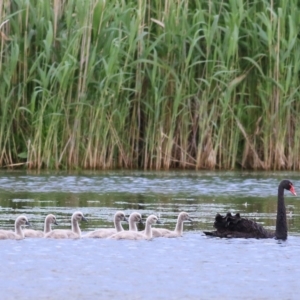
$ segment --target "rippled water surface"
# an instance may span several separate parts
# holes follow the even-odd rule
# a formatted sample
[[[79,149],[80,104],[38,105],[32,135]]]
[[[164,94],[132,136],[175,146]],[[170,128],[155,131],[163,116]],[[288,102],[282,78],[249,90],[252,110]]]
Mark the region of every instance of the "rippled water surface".
[[[300,173],[248,173],[218,172],[121,172],[82,173],[76,174],[54,173],[29,174],[18,172],[0,172],[0,229],[12,229],[16,216],[26,213],[34,229],[42,229],[44,218],[48,213],[55,213],[59,224],[56,228],[70,228],[70,215],[79,208],[88,219],[88,223],[81,224],[82,233],[101,227],[112,227],[112,219],[116,210],[123,210],[127,215],[138,210],[144,218],[153,213],[158,215],[166,228],[173,229],[179,212],[186,211],[193,217],[193,223],[184,223],[184,237],[175,239],[158,238],[151,241],[120,241],[97,239],[63,240],[27,239],[19,241],[0,240],[1,261],[0,284],[0,299],[114,299],[118,297],[127,299],[299,299],[300,288],[298,284],[300,272],[298,267],[300,254],[300,202],[298,196],[294,197],[289,192],[285,193],[288,215],[289,237],[287,241],[244,239],[217,239],[204,236],[202,230],[213,230],[213,220],[216,213],[238,212],[257,221],[269,229],[275,229],[277,188],[281,179],[288,178],[294,183],[296,191],[300,193]],[[128,228],[126,222],[123,227]]]

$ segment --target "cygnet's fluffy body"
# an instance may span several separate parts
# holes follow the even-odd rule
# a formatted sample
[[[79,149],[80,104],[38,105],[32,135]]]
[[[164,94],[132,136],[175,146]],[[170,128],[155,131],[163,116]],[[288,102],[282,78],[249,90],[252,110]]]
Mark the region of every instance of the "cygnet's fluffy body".
[[[81,238],[81,231],[78,223],[81,221],[83,221],[87,222],[86,218],[84,217],[82,212],[78,211],[76,212],[74,212],[71,219],[72,229],[70,230],[59,229],[53,230],[46,234],[45,233],[45,238],[65,239],[74,239]]]
[[[22,215],[18,217],[17,218],[15,221],[15,231],[4,230],[0,230],[0,239],[22,239],[25,237],[22,228],[22,226],[29,226],[30,224],[28,221],[27,217],[23,215]]]
[[[115,213],[114,218],[114,222],[115,228],[101,228],[94,231],[89,232],[81,237],[85,238],[106,238],[118,232],[120,232],[124,230],[121,223],[123,221],[127,221],[127,219],[124,213],[125,212],[119,211]]]
[[[174,231],[169,230],[164,228],[154,228],[152,229],[152,233],[153,237],[161,237],[172,238],[179,237],[183,235],[183,223],[186,221],[192,221],[187,212],[181,212],[178,216],[177,223]]]
[[[160,223],[158,219],[155,215],[151,215],[147,217],[146,224],[145,233],[143,233],[136,231],[123,231],[115,234],[110,237],[111,239],[115,239],[120,240],[120,239],[137,240],[148,240],[152,238],[152,229],[151,227],[153,224]]]
[[[36,238],[41,238],[45,236],[45,234],[46,234],[51,231],[51,228],[52,224],[58,225],[56,221],[56,217],[52,214],[48,214],[45,219],[44,224],[44,231],[38,230],[29,229],[25,229],[23,230],[25,237]]]

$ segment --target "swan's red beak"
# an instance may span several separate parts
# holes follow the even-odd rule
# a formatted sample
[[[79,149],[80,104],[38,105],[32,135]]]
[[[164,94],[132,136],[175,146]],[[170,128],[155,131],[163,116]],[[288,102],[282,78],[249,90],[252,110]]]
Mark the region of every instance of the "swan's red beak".
[[[293,185],[290,185],[290,188],[289,190],[294,196],[298,195],[296,193]]]

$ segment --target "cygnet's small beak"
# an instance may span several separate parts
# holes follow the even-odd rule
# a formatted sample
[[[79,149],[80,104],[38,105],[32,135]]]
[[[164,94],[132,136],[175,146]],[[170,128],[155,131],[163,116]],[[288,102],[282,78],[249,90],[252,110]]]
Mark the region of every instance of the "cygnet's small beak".
[[[156,223],[157,224],[164,224],[158,219]]]
[[[125,216],[123,220],[123,221],[128,222],[128,220]]]
[[[142,219],[140,219],[138,223],[144,225],[144,223]]]
[[[25,225],[27,226],[31,226],[30,222],[28,221],[26,221]]]
[[[193,222],[193,221],[190,216],[187,220],[191,222],[192,224]]]
[[[58,225],[57,221],[56,221],[52,224],[57,225]]]
[[[83,216],[82,219],[82,221],[87,222],[89,221]]]

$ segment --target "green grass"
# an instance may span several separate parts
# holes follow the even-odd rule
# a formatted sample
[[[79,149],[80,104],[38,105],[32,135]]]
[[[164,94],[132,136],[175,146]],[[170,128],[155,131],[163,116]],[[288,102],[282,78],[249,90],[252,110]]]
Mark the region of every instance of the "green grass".
[[[72,169],[76,168],[91,169],[130,168],[155,169],[185,168],[196,169],[233,169],[300,170],[300,130],[298,124],[300,110],[299,91],[300,45],[299,41],[300,7],[297,1],[227,1],[154,1],[90,0],[53,1],[1,1],[0,13],[1,25],[0,56],[0,166],[10,168],[22,166],[27,168]]]

